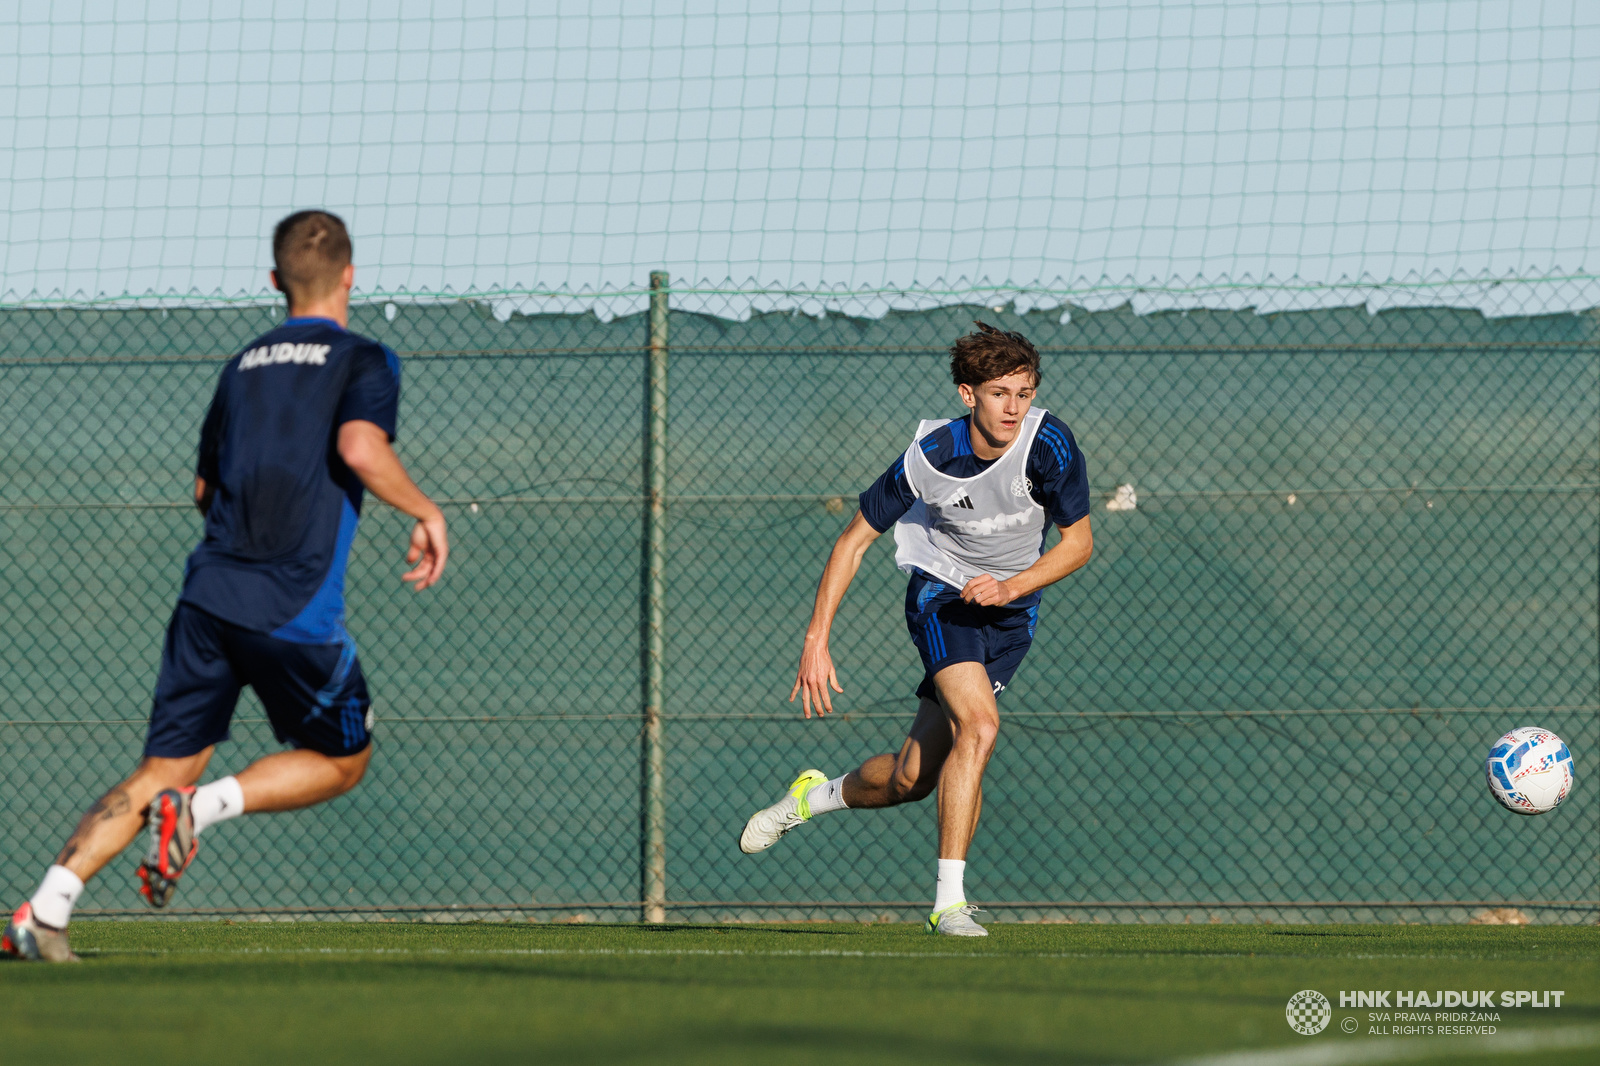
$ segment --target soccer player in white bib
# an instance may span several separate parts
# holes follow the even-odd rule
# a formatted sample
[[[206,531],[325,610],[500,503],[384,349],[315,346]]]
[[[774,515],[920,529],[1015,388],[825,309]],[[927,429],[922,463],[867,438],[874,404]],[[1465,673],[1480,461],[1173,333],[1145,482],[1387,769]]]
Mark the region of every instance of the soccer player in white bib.
[[[978,322],[978,332],[961,337],[951,348],[951,374],[968,413],[965,419],[922,421],[909,449],[860,497],[860,509],[836,541],[819,585],[790,702],[799,695],[807,718],[832,712],[830,692],[842,692],[828,646],[832,621],[869,545],[893,525],[897,566],[911,576],[906,599],[907,625],[925,666],[916,717],[899,752],[874,755],[855,770],[831,780],[819,770],[804,770],[779,801],[751,816],[740,838],[741,851],[757,853],[817,815],[845,809],[880,808],[920,800],[938,790],[939,843],[934,902],[925,929],[941,935],[985,936],[964,890],[965,861],[981,810],[983,775],[999,729],[998,700],[1033,641],[1041,590],[1084,566],[1092,552],[1086,461],[1067,425],[1033,403],[1040,379],[1039,353],[1023,336]],[[1052,524],[1061,534],[1053,546],[1047,545]]]

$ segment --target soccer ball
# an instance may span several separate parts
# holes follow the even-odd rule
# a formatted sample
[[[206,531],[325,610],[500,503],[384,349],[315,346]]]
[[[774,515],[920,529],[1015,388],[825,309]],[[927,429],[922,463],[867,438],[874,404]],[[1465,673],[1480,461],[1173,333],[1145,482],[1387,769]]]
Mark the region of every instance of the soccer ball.
[[[1525,815],[1543,814],[1557,807],[1569,793],[1574,782],[1573,761],[1566,744],[1552,732],[1538,727],[1525,726],[1508,732],[1497,740],[1492,747],[1486,763],[1486,775],[1489,788],[1496,801],[1512,812]]]

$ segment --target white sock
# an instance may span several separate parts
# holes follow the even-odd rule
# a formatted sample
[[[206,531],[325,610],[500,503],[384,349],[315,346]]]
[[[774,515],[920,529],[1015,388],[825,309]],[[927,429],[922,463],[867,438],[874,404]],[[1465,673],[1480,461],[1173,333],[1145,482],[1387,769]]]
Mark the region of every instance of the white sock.
[[[30,901],[35,919],[55,929],[65,929],[69,923],[72,910],[84,889],[84,882],[70,870],[60,865],[51,865],[48,870],[38,890]]]
[[[932,907],[935,913],[965,901],[963,881],[966,861],[940,858],[938,862],[935,900]]]
[[[843,792],[845,776],[841,776],[814,787],[806,793],[807,803],[812,816],[819,814],[847,808]]]
[[[195,830],[197,835],[213,824],[236,817],[244,812],[244,800],[241,787],[236,777],[230,775],[199,787],[192,798],[191,807]]]

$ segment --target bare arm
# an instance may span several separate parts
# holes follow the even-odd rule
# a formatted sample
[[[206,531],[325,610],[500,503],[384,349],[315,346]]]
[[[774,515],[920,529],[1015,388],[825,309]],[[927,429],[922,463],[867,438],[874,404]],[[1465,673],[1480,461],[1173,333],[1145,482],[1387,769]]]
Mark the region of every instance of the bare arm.
[[[1086,564],[1092,555],[1092,536],[1090,519],[1087,515],[1070,526],[1058,527],[1061,537],[1057,545],[1045,552],[1032,566],[1008,579],[1002,581],[982,574],[967,583],[961,597],[968,602],[986,606],[1000,606],[1057,582]]]
[[[800,694],[807,719],[811,717],[813,706],[819,716],[832,711],[830,689],[842,693],[828,648],[831,625],[845,593],[858,570],[866,549],[880,536],[858,511],[836,541],[818,587],[812,617],[806,635],[796,682],[791,692],[790,703]]]
[[[195,476],[194,501],[197,508],[204,517],[208,512],[214,492],[214,486],[207,483],[203,477]]]
[[[405,561],[414,566],[401,579],[412,583],[415,590],[419,591],[435,583],[442,574],[449,553],[445,519],[439,508],[415,485],[389,443],[387,432],[372,422],[353,420],[339,426],[337,446],[339,456],[377,498],[416,519]]]

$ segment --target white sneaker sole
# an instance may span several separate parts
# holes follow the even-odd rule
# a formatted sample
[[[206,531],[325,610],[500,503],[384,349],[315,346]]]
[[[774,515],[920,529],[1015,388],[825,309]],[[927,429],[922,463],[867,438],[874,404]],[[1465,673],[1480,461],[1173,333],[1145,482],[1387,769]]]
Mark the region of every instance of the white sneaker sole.
[[[746,854],[755,854],[768,849],[786,834],[804,823],[798,814],[798,801],[792,796],[787,795],[776,803],[755,813],[747,822],[739,841],[740,850]]]

